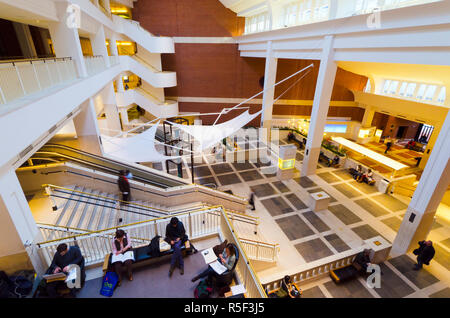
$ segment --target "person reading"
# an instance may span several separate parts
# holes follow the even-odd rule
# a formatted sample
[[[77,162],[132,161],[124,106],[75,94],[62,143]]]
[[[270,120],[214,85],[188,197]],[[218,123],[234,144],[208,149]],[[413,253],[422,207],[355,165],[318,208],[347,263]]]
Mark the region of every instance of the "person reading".
[[[118,286],[120,286],[122,279],[122,273],[124,268],[127,270],[128,277],[131,282],[133,280],[132,271],[132,263],[134,260],[134,254],[132,250],[131,243],[126,234],[122,229],[118,229],[112,242],[112,256],[111,263],[115,272],[119,278],[118,282]]]
[[[180,274],[183,275],[184,273],[184,265],[183,256],[181,250],[182,245],[187,242],[186,248],[190,250],[190,245],[186,231],[182,222],[177,219],[179,218],[173,217],[170,222],[166,227],[166,236],[165,240],[174,250],[171,260],[169,272],[169,277],[171,277],[175,268],[177,263],[180,269]]]
[[[57,250],[55,254],[51,264],[46,273],[48,275],[62,273],[67,276],[70,270],[70,265],[79,265],[81,272],[81,282],[83,285],[85,278],[84,265],[85,261],[78,246],[69,246],[64,243],[57,246]],[[63,287],[66,285],[65,281],[61,280],[47,283],[46,289],[47,293],[50,297],[58,297],[57,289]],[[71,294],[73,295],[73,290],[71,290]]]
[[[218,263],[226,268],[226,270],[230,270],[233,268],[236,261],[235,251],[234,246],[230,243],[226,245],[226,246],[222,253],[221,253],[217,259]],[[207,277],[209,278],[213,275],[221,275],[216,272],[216,270],[220,268],[220,266],[216,266],[214,261],[213,263],[209,264],[207,268],[202,272],[198,275],[194,277],[191,281],[194,282],[201,278]]]

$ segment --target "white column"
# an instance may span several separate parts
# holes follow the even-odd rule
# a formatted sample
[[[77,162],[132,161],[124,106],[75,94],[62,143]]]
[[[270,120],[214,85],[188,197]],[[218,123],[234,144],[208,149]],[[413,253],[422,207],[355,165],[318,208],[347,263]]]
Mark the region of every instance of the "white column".
[[[337,70],[337,65],[334,60],[333,37],[331,36],[325,36],[324,40],[323,49],[317,81],[311,116],[311,120],[309,128],[307,140],[301,173],[302,176],[307,176],[315,173],[321,148],[326,120]]]
[[[111,35],[109,40],[110,52],[112,56],[118,56],[117,41],[117,37],[115,33],[113,32],[111,32]]]
[[[107,48],[106,43],[106,41],[103,24],[102,26],[101,24],[98,28],[96,33],[90,35],[90,40],[94,56],[95,55],[99,55],[103,56],[105,63],[106,67],[110,67],[110,62]]]
[[[117,93],[121,93],[125,92],[122,78],[122,74],[118,74],[120,75],[115,78],[117,90]]]
[[[274,85],[276,81],[277,67],[277,58],[273,58],[272,41],[268,41],[267,48],[267,52],[265,68],[264,85],[264,89],[268,89],[263,93],[263,100],[262,105],[263,111],[261,117],[261,126],[270,130],[272,118],[274,97],[275,89]]]
[[[391,255],[395,256],[403,254],[411,250],[416,246],[418,241],[426,239],[432,227],[436,211],[450,182],[450,112],[446,118],[438,137],[433,151],[430,156],[424,170],[419,183],[413,196],[393,244]]]
[[[89,97],[81,106],[81,110],[79,114],[75,116],[73,120],[79,144],[81,150],[99,155],[103,155],[100,137],[100,131],[98,125],[96,112],[93,99]]]
[[[0,268],[6,271],[11,272],[23,269],[33,269],[41,275],[46,269],[44,264],[40,258],[35,244],[43,241],[40,231],[36,224],[24,193],[14,170],[10,170],[0,176]],[[52,211],[47,212],[52,214]]]
[[[122,123],[124,126],[129,124],[128,114],[127,109],[126,107],[122,107],[118,109],[120,110],[119,111],[121,116]]]
[[[369,106],[366,106],[363,118],[361,123],[361,127],[363,128],[367,128],[371,127],[371,124],[373,120],[375,112],[375,110]]]
[[[79,38],[78,28],[69,28],[66,23],[67,19],[67,15],[66,11],[68,4],[67,2],[54,2],[58,13],[59,22],[49,22],[49,30],[56,56],[57,57],[72,57],[75,63],[79,77],[87,77],[87,73],[84,59]]]
[[[99,94],[104,105],[104,109],[106,117],[108,130],[110,130],[112,134],[119,134],[122,130],[120,121],[119,112],[115,96],[114,88],[112,82],[107,84],[100,94]]]
[[[430,137],[419,165],[420,169],[424,169],[429,159],[432,152],[433,148],[435,148],[436,141],[438,137],[438,135],[442,128],[442,124],[440,124],[436,123],[435,125],[434,123],[434,128],[433,132]]]

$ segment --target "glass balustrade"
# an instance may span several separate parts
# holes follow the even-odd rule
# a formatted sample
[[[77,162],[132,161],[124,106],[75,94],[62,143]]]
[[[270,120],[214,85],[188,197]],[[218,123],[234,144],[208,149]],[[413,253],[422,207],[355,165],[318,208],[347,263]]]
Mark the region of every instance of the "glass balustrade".
[[[74,80],[78,77],[74,61],[69,57],[67,58],[29,59],[25,60],[5,61],[0,62],[0,103],[5,104],[26,96],[60,84],[69,82]]]

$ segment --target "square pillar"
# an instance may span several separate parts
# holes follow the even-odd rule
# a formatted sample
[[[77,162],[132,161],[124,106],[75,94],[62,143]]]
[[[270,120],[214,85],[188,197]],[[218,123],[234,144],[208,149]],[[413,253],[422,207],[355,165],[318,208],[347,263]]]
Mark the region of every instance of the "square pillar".
[[[66,11],[69,4],[68,2],[55,2],[55,6],[57,10],[59,21],[57,22],[49,22],[49,30],[56,57],[71,57],[74,61],[79,77],[88,77],[79,37],[78,29],[73,27],[69,27],[66,22],[68,18]]]
[[[39,255],[36,244],[43,241],[41,233],[37,226],[20,183],[14,170],[10,170],[0,176],[0,268],[10,273],[23,269],[34,269],[38,274],[42,274],[46,269],[46,265],[42,261]]]
[[[107,48],[106,44],[106,40],[103,25],[100,25],[100,26],[95,34],[90,35],[90,40],[93,52],[94,55],[98,55],[103,56],[105,63],[106,67],[110,67],[110,62]]]
[[[429,158],[417,187],[412,198],[393,244],[391,255],[395,257],[406,253],[416,247],[418,242],[426,239],[433,225],[436,211],[450,183],[450,162],[449,158],[450,140],[450,112],[446,118],[435,144],[434,149]]]
[[[81,150],[102,156],[103,155],[103,151],[101,143],[101,137],[100,131],[98,126],[97,117],[95,110],[94,102],[92,98],[88,98],[81,106],[81,110],[79,114],[75,116],[73,120],[75,129],[77,135],[79,146]]]
[[[323,49],[317,81],[311,116],[311,118],[305,150],[305,154],[302,167],[301,174],[303,176],[307,176],[315,174],[321,147],[330,102],[337,70],[337,65],[334,59],[333,36],[325,36],[324,40]]]
[[[287,180],[292,179],[294,175],[295,163],[297,149],[297,145],[288,144],[290,145],[283,145],[279,147],[279,154],[277,176],[278,180]]]
[[[267,129],[271,128],[272,115],[273,111],[273,107],[275,88],[277,69],[277,63],[278,59],[273,57],[272,41],[268,41],[267,54],[265,68],[264,85],[264,89],[262,107],[263,111],[261,117],[261,126]]]

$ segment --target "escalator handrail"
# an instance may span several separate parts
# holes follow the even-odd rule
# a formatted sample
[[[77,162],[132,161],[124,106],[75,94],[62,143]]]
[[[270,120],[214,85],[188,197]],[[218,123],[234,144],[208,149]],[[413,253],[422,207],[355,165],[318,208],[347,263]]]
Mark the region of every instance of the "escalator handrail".
[[[122,166],[126,166],[130,170],[134,170],[144,174],[152,174],[162,179],[169,179],[173,183],[177,183],[178,185],[189,184],[185,181],[172,179],[171,176],[162,176],[155,172],[147,171],[143,169],[136,167],[129,167],[128,165],[110,158],[103,157],[90,153],[64,145],[48,143],[41,148],[50,147],[59,148],[63,149],[84,155],[88,157],[91,157],[100,161],[104,161],[109,162],[115,165]],[[153,182],[142,177],[138,177],[146,181],[151,184]],[[173,186],[177,185],[165,185],[165,187]]]

